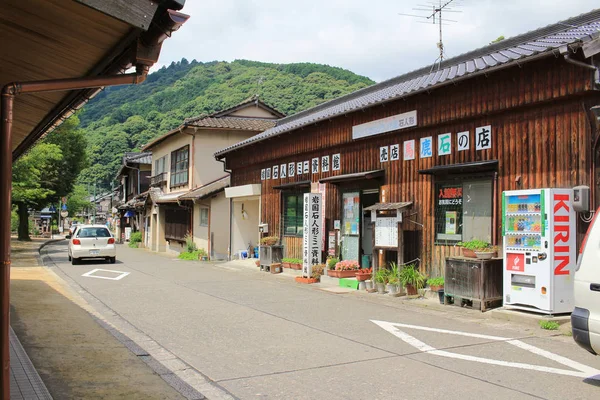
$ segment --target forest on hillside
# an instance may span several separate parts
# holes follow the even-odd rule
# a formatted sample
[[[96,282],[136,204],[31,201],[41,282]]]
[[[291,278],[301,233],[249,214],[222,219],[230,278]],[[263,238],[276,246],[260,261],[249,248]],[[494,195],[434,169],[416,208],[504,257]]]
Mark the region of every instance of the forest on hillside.
[[[102,188],[109,189],[121,162],[123,152],[137,151],[146,143],[183,123],[184,119],[210,113],[230,107],[254,95],[259,95],[261,100],[285,114],[290,115],[375,83],[368,78],[340,68],[311,63],[275,64],[244,60],[229,62],[210,62],[204,63],[182,59],[149,75],[146,81],[138,86],[124,86],[107,88],[90,101],[78,115],[87,140],[87,155],[90,166],[83,170],[79,178],[80,183],[95,183]]]

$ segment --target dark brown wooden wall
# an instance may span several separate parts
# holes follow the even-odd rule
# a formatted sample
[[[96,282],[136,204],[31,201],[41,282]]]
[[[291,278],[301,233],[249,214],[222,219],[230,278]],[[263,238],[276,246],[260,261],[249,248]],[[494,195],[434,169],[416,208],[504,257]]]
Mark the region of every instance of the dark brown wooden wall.
[[[591,72],[555,58],[543,60],[444,87],[434,91],[324,121],[228,154],[227,167],[232,170],[232,186],[260,182],[260,169],[284,163],[304,161],[320,156],[341,153],[341,171],[296,176],[291,178],[262,181],[262,219],[269,224],[272,234],[280,235],[281,194],[272,187],[285,183],[310,179],[314,182],[329,176],[381,169],[386,169],[380,192],[381,202],[413,201],[416,214],[411,218],[424,226],[405,222],[404,230],[422,230],[421,258],[425,260],[424,267],[430,274],[439,274],[444,256],[455,253],[457,248],[433,245],[433,177],[419,174],[419,170],[441,165],[487,160],[499,160],[497,193],[498,211],[497,237],[500,242],[500,226],[501,192],[507,190],[548,187],[569,187],[580,184],[590,184],[591,157],[590,153],[591,127],[586,114],[590,100],[600,101],[599,95],[592,91]],[[404,112],[417,109],[418,127],[353,141],[351,137],[352,126]],[[418,138],[432,136],[436,148],[437,135],[452,131],[452,155],[442,156],[420,159],[418,155]],[[416,139],[416,160],[379,162],[379,146],[399,144],[402,152],[402,141]],[[333,219],[341,219],[338,187],[327,183],[326,211],[328,230],[332,229]],[[493,135],[492,150],[475,151],[475,128],[491,124]],[[471,150],[456,152],[456,132],[470,130]],[[521,176],[520,185],[514,179]]]

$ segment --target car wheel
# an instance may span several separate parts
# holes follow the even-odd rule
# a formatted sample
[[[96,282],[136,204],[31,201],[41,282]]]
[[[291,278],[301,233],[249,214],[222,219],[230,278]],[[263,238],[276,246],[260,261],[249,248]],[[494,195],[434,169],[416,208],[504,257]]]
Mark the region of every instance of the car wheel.
[[[72,257],[71,261],[72,265],[76,265],[79,264],[79,259],[77,258]]]
[[[111,264],[115,264],[116,262],[116,257],[110,257],[110,262]]]

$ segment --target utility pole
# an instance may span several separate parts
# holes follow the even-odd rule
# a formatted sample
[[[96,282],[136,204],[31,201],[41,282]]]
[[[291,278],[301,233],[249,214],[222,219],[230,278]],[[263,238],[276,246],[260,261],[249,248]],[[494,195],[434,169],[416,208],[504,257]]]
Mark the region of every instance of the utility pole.
[[[94,189],[93,214],[93,224],[97,223],[96,222],[96,180],[94,183]]]

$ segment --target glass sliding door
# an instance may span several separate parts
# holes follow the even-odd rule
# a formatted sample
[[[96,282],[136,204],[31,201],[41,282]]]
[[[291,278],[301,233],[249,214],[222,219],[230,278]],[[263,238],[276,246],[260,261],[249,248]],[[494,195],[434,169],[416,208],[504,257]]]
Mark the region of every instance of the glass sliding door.
[[[356,192],[348,192],[342,194],[342,224],[341,228],[342,238],[342,244],[341,249],[342,259],[347,260],[355,260],[359,262],[360,242],[360,194],[357,190]]]

